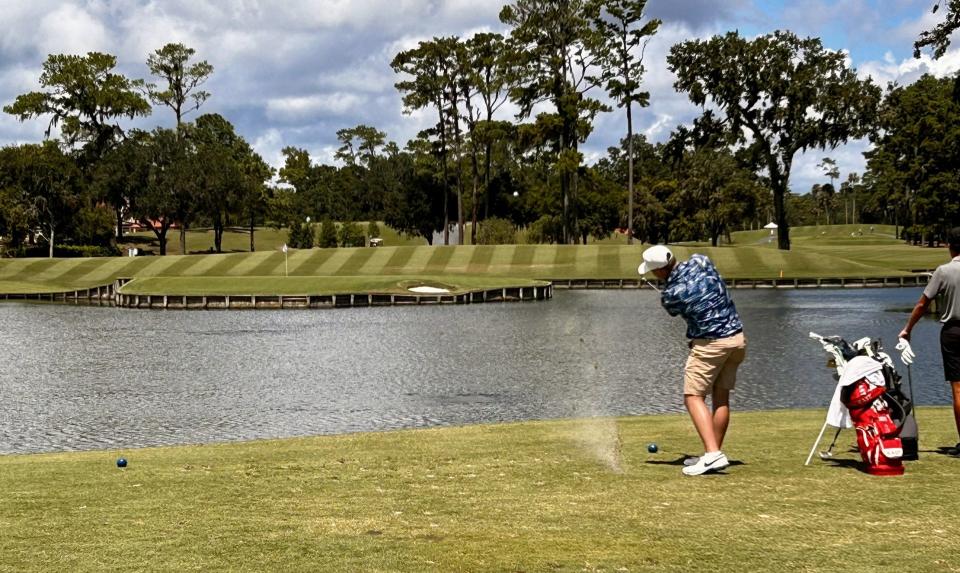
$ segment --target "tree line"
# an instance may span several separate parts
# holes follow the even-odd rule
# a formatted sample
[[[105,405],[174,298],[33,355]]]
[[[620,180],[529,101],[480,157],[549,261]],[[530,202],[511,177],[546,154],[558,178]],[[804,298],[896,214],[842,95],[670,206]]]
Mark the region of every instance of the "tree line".
[[[401,147],[375,126],[359,125],[338,130],[337,166],[318,163],[304,148],[284,148],[284,165],[274,172],[224,117],[211,113],[186,121],[211,95],[201,89],[214,69],[183,44],[169,44],[149,55],[146,66],[157,83],[129,79],[113,71],[117,59],[109,54],[51,55],[44,64],[39,91],[21,95],[3,110],[23,120],[50,117],[49,128],[59,127],[60,139],[0,149],[0,231],[15,250],[39,229],[52,257],[55,245],[107,246],[122,238],[123,220],[133,218],[150,225],[164,254],[168,230],[178,227],[182,249],[188,227],[211,226],[217,252],[226,226],[249,227],[251,251],[256,227],[266,225],[289,228],[291,246],[362,244],[353,221],[381,221],[406,234],[449,242],[451,227],[463,243],[468,221],[473,243],[512,240],[504,227],[523,228],[528,242],[575,243],[624,230],[631,242],[719,241],[733,230],[759,227],[772,218],[779,226],[778,247],[790,248],[790,225],[841,222],[864,223],[894,223],[912,240],[932,242],[957,221],[955,135],[959,114],[956,81],[925,76],[912,85],[881,88],[857,76],[842,53],[826,49],[820,40],[779,31],[749,39],[735,32],[673,45],[666,64],[677,78],[674,87],[703,111],[690,125],[678,125],[664,142],[652,143],[633,130],[633,109],[652,104],[643,86],[645,49],[662,23],[645,15],[646,0],[513,0],[499,14],[509,34],[482,32],[467,38],[436,37],[396,54],[389,64],[397,74],[396,88],[407,113],[423,109],[434,117],[434,124]],[[866,172],[842,177],[833,159],[823,158],[824,181],[803,194],[790,191],[791,170],[797,152],[833,149],[854,138],[871,140]],[[588,165],[581,151],[601,113],[621,113],[625,128],[621,143]],[[150,114],[152,104],[171,108],[177,120],[174,129],[122,130],[118,121]],[[950,35],[939,28],[918,40],[917,50],[933,45],[937,57]],[[518,114],[504,116],[508,101]]]
[[[214,69],[208,62],[192,62],[195,51],[181,44],[168,44],[150,55],[145,64],[161,84],[129,79],[115,72],[116,56],[96,52],[85,55],[51,55],[44,63],[39,82],[44,90],[21,95],[3,110],[23,120],[49,116],[47,135],[59,126],[60,140],[47,139],[43,143],[4,147],[0,152],[0,229],[15,253],[23,251],[27,238],[39,234],[52,258],[58,245],[65,254],[111,253],[110,246],[123,239],[125,219],[140,220],[158,236],[161,254],[166,254],[167,232],[176,224],[180,229],[181,249],[185,252],[185,232],[193,224],[208,224],[213,228],[215,248],[219,253],[224,229],[231,220],[249,222],[253,249],[253,230],[268,208],[270,168],[225,118],[217,114],[202,114],[192,122],[183,121],[185,115],[200,108],[210,94],[200,89]],[[176,128],[123,131],[117,121],[151,114],[151,104],[169,107],[175,114]]]

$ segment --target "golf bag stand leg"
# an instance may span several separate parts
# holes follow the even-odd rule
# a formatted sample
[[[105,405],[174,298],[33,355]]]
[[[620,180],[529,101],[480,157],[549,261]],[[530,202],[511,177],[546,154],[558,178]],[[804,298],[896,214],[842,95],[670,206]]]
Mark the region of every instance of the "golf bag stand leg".
[[[823,436],[828,425],[828,422],[825,421],[814,444],[813,445],[807,458],[804,464],[805,466],[809,464]]]

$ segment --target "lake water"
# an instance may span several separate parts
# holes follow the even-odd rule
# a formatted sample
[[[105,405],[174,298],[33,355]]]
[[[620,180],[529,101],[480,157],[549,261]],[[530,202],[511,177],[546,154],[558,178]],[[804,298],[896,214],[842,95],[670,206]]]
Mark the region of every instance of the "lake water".
[[[653,291],[559,291],[550,302],[287,311],[162,311],[19,303],[0,304],[0,453],[107,449],[581,416],[682,412],[681,378],[686,349],[683,320],[666,315]],[[734,290],[749,342],[748,357],[741,370],[732,404],[737,410],[827,406],[834,386],[821,346],[806,337],[811,330],[852,340],[865,336],[881,337],[890,351],[920,289],[861,289],[853,290]],[[948,388],[943,379],[936,321],[926,319],[914,332],[913,381],[919,404],[949,404]],[[906,382],[906,368],[895,361]]]

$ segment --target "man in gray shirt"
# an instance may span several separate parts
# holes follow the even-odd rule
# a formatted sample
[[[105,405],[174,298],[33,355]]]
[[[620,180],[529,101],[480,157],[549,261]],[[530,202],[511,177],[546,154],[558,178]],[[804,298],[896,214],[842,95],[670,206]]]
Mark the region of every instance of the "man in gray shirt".
[[[932,300],[942,293],[944,305],[940,319],[942,326],[940,337],[945,379],[951,384],[955,422],[960,436],[960,227],[952,229],[948,234],[947,240],[951,261],[938,267],[935,271],[899,336],[909,341],[911,330],[925,313]],[[960,442],[952,450],[955,455],[960,454]]]

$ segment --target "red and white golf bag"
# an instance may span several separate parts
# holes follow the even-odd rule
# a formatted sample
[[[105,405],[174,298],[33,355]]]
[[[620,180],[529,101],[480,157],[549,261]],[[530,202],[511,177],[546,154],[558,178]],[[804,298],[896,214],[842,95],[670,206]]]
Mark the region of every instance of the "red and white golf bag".
[[[866,472],[872,475],[901,475],[905,472],[902,464],[903,450],[900,429],[891,416],[891,408],[886,399],[886,387],[872,384],[867,378],[863,378],[844,388],[841,397],[842,402],[849,410],[851,419],[857,432],[857,440],[862,459],[866,464]]]
[[[901,461],[918,459],[918,430],[913,412],[912,383],[908,397],[905,393],[891,357],[883,350],[879,339],[861,338],[851,345],[839,336],[824,336],[811,332],[810,337],[819,342],[831,358],[827,365],[837,371],[834,377],[837,383],[824,424],[804,465],[809,464],[828,425],[838,429],[827,451],[820,454],[821,459],[832,459],[832,451],[841,430],[852,426],[856,429],[858,448],[868,473],[875,475],[901,475],[905,472]],[[897,347],[901,352],[901,361],[909,366],[914,356],[907,341],[901,340]]]

